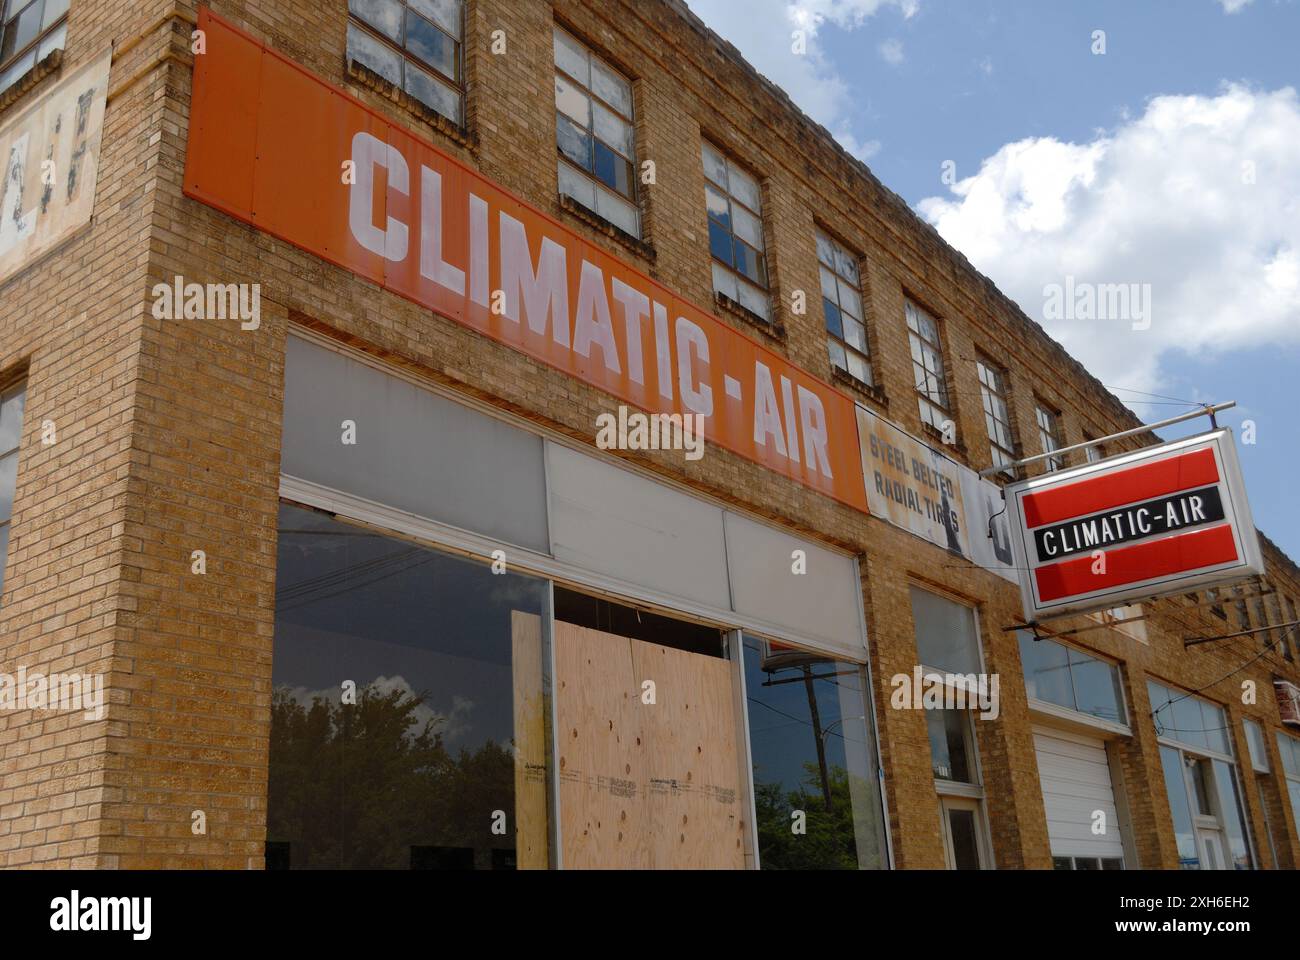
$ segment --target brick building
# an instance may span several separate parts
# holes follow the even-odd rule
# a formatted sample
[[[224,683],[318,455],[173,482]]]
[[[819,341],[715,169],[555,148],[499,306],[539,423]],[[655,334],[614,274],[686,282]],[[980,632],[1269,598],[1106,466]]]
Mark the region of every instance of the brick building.
[[[1234,586],[1051,623],[1039,641],[1022,632],[1019,588],[988,561],[975,471],[1139,426],[1125,407],[883,185],[676,0],[346,0],[189,3],[8,0],[0,33],[0,147],[6,167],[0,247],[0,671],[103,677],[102,711],[6,708],[0,715],[0,864],[11,867],[547,866],[626,865],[1071,868],[1294,867],[1300,854],[1300,741],[1284,724],[1273,681],[1300,682],[1292,635],[1300,570],[1264,537],[1266,576]],[[904,529],[863,488],[858,442],[867,432],[922,454],[964,496],[964,523]],[[704,457],[673,449],[600,449],[598,427],[621,406],[711,417]],[[923,666],[999,677],[999,714],[898,708],[892,680]],[[547,255],[583,255],[583,275],[546,286]],[[54,158],[52,200],[38,201],[42,157]],[[1157,442],[1148,434],[1108,445],[1106,458]]]

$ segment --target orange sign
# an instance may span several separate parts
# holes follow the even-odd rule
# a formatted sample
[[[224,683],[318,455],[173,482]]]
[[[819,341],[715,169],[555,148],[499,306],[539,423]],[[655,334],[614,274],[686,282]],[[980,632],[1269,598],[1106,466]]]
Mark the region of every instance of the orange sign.
[[[198,23],[206,35],[206,52],[196,58],[184,191],[193,197],[652,413],[702,415],[705,438],[861,510],[867,510],[851,400],[586,241],[577,234],[251,37],[204,9]]]

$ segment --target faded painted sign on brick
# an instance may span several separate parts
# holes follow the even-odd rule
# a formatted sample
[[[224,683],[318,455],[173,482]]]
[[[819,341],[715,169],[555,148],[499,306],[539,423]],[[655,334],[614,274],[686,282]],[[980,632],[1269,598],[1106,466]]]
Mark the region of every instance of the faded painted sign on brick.
[[[3,167],[3,178],[0,182],[0,282],[6,279],[89,224],[93,209],[111,54],[107,48],[99,57],[64,78],[26,111],[0,128],[0,163]]]

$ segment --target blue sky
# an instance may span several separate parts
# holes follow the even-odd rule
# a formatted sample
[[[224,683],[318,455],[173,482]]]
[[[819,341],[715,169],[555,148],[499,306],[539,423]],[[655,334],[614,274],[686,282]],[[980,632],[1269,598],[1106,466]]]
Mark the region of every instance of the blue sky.
[[[1242,419],[1254,420],[1257,443],[1239,445],[1256,524],[1294,558],[1300,559],[1300,511],[1295,504],[1300,365],[1300,1],[1294,0],[1093,0],[1087,3],[991,0],[688,0],[692,9],[829,130],[1149,423],[1189,409],[1183,401],[1239,401],[1220,421],[1239,429]],[[1095,320],[1051,315],[1047,293],[1070,278],[1080,284],[1128,284],[1143,311]],[[1203,421],[1163,432],[1172,438],[1204,429]],[[795,30],[802,30],[807,52],[791,52]],[[1104,53],[1095,53],[1094,31],[1104,31]]]

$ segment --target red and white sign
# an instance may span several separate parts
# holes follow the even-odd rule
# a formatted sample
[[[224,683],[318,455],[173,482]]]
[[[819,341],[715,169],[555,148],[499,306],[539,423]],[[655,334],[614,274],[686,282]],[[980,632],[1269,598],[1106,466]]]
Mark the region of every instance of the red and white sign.
[[[1050,617],[1110,608],[1147,598],[1184,592],[1263,573],[1262,558],[1230,430],[1219,430],[1009,485],[1005,490],[1026,620],[1030,622]]]

